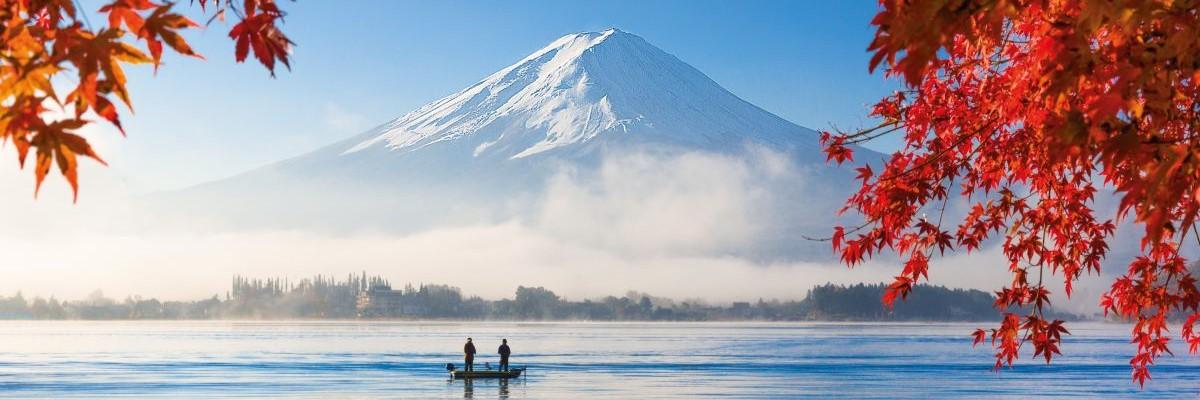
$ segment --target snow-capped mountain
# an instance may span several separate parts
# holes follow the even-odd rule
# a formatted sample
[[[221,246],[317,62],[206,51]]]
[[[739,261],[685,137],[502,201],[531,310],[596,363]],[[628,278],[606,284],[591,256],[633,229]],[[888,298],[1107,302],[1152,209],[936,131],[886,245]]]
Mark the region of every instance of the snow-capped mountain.
[[[587,185],[587,179],[616,179],[604,160],[631,154],[715,154],[721,169],[732,169],[740,183],[730,185],[733,196],[752,196],[756,201],[794,204],[788,209],[821,214],[820,227],[825,230],[835,200],[843,199],[853,175],[848,168],[826,165],[815,132],[787,121],[737,97],[693,67],[632,34],[614,29],[567,35],[473,85],[363,133],[300,156],[227,179],[168,194],[162,206],[207,220],[226,219],[241,224],[292,227],[300,225],[335,225],[339,228],[419,229],[449,221],[506,220],[536,213],[549,202],[544,189],[567,170],[578,185]],[[804,170],[802,182],[778,183],[779,189],[770,188],[782,170]],[[672,162],[682,180],[703,176],[681,166],[693,161]],[[645,171],[633,178],[661,179],[669,173],[640,165]],[[735,217],[769,212],[753,208],[732,210]],[[634,207],[646,200],[634,196],[625,199]],[[873,153],[862,148],[859,159],[869,159]],[[778,235],[769,240],[794,240],[794,236]],[[788,215],[767,217],[788,223]],[[711,158],[701,158],[701,165],[713,164]],[[771,160],[786,159],[787,167]]]
[[[812,144],[812,132],[794,125],[733,95],[696,69],[630,33],[613,29],[567,35],[512,65],[459,92],[433,102],[392,121],[355,140],[341,153],[348,157],[373,148],[384,148],[399,153],[415,152],[450,142],[464,142],[475,157],[519,159],[595,142],[622,141],[654,142],[710,149],[731,149],[750,141],[777,146]]]

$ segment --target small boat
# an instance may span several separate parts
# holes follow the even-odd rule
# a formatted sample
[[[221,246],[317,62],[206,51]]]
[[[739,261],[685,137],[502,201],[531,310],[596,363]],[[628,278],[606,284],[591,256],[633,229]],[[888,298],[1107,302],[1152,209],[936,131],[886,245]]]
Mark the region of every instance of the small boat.
[[[516,378],[520,376],[524,370],[524,368],[513,368],[506,371],[490,370],[485,370],[481,371],[475,370],[471,371],[455,370],[449,371],[452,379],[478,379],[501,378],[501,379]]]

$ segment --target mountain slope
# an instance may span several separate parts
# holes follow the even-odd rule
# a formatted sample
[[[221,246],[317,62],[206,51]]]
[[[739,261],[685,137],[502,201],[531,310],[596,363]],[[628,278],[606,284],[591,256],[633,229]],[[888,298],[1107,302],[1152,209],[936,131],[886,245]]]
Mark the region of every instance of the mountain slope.
[[[699,168],[731,173],[740,181],[724,185],[741,201],[748,196],[758,203],[731,211],[736,219],[749,214],[793,227],[815,223],[825,230],[836,200],[843,199],[853,175],[848,168],[826,165],[814,131],[794,124],[738,98],[699,71],[633,34],[614,29],[567,35],[477,83],[366,132],[297,157],[227,179],[169,194],[159,204],[208,221],[224,220],[248,226],[402,230],[411,232],[445,223],[538,218],[547,202],[546,187],[566,172],[585,193],[624,189],[589,188],[590,182],[610,179],[613,168],[605,169],[606,161],[613,158],[638,163],[664,162],[677,168],[674,172],[634,165],[641,175],[621,178],[655,183],[627,183],[635,188],[673,186],[661,178],[673,174],[686,178],[703,175]],[[677,195],[682,199],[699,198],[719,183],[700,182],[692,194]],[[788,242],[780,247],[795,247],[796,236],[781,233],[763,241]],[[766,203],[786,205],[786,210],[775,213],[757,206]],[[803,171],[802,177],[779,178],[780,170]],[[877,159],[879,154],[860,148],[859,159]],[[655,199],[627,198],[634,208]],[[711,155],[680,161],[672,157],[689,154]],[[788,165],[774,165],[776,157]]]
[[[811,131],[799,127],[738,98],[695,69],[632,34],[614,29],[567,35],[514,64],[457,93],[438,100],[386,124],[343,151],[346,157],[380,146],[398,152],[413,152],[448,142],[469,142],[472,156],[487,158],[523,158],[598,141],[615,140],[661,143],[716,150],[732,148],[749,141],[779,146],[815,141]]]

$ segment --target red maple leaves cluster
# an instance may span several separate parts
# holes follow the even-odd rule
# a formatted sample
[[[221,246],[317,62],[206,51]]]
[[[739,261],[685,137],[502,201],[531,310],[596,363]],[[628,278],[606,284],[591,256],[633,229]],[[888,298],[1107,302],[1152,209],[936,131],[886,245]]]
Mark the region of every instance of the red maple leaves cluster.
[[[75,132],[91,122],[85,118],[92,113],[117,127],[123,134],[115,99],[133,110],[123,68],[132,64],[160,65],[164,46],[182,55],[200,57],[180,35],[180,31],[200,26],[189,18],[171,11],[175,3],[157,3],[150,0],[113,0],[97,10],[107,16],[107,25],[91,27],[84,10],[77,10],[75,0],[0,0],[0,103],[5,105],[0,116],[0,140],[13,142],[22,168],[31,151],[34,155],[35,195],[54,164],[78,194],[78,156],[84,156],[103,163],[86,139]],[[242,62],[252,48],[256,57],[273,75],[276,60],[289,67],[288,50],[292,43],[277,27],[284,15],[272,0],[197,0],[204,11],[214,11],[211,19],[223,19],[228,10],[239,17],[228,35],[237,41],[236,60]],[[73,85],[65,96],[60,96],[52,80],[60,76]],[[141,42],[149,52],[149,57],[136,44]],[[67,117],[55,116],[64,110],[70,111]]]
[[[998,367],[1012,364],[1026,344],[1048,363],[1059,351],[1064,322],[1047,320],[1043,313],[1058,279],[1066,296],[1083,273],[1098,273],[1119,220],[1130,217],[1145,228],[1140,245],[1143,252],[1102,298],[1104,311],[1133,321],[1132,340],[1138,351],[1131,361],[1133,379],[1141,385],[1149,376],[1148,366],[1169,349],[1168,319],[1183,315],[1182,336],[1193,353],[1200,347],[1200,334],[1195,327],[1200,296],[1179,252],[1179,242],[1200,239],[1195,224],[1200,205],[1200,13],[1197,2],[1156,0],[880,0],[881,9],[872,22],[877,28],[871,69],[884,64],[887,75],[903,78],[906,89],[882,100],[871,111],[883,123],[858,132],[822,133],[828,159],[840,163],[853,159],[853,145],[889,134],[903,135],[903,147],[885,160],[878,175],[868,164],[859,168],[860,189],[848,199],[844,210],[860,213],[867,223],[853,229],[835,227],[832,247],[851,267],[889,248],[906,261],[883,297],[885,304],[906,296],[920,279],[928,279],[929,257],[952,249],[977,250],[988,238],[1000,238],[1012,278],[996,294],[996,307],[1005,314],[998,328],[974,332],[975,344],[991,340]],[[1100,190],[1113,191],[1121,200],[1115,215],[1098,216],[1093,203]],[[958,221],[942,221],[948,201],[966,201],[970,210]]]

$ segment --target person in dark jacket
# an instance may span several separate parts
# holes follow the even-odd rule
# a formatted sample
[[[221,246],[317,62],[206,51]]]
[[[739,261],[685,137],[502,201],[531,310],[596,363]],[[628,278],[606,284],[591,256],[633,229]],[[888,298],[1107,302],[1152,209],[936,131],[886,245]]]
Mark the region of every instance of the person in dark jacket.
[[[464,371],[473,371],[473,361],[476,350],[471,338],[467,338],[467,341],[464,347]]]
[[[500,360],[499,371],[507,371],[509,368],[509,358],[511,351],[507,343],[507,339],[502,339],[502,343],[498,350],[500,356]]]

